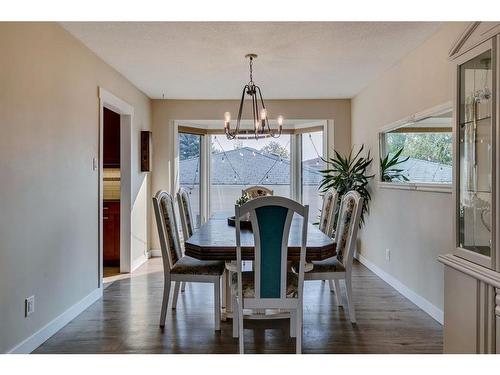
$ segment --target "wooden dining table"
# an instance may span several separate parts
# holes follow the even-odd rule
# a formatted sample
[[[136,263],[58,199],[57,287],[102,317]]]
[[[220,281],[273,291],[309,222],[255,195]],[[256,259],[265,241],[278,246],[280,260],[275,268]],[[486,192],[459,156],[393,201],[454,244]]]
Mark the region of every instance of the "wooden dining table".
[[[227,219],[230,213],[215,215],[194,232],[192,236],[185,241],[185,255],[202,260],[220,260],[229,261],[236,260],[236,240],[235,227],[229,225]],[[332,239],[319,230],[317,226],[309,224],[308,229],[306,248],[306,261],[317,261],[326,259],[335,255],[335,245]],[[288,255],[289,260],[299,260],[301,243],[302,218],[296,215],[293,219],[291,225],[289,238]],[[253,260],[254,254],[254,237],[252,231],[247,229],[241,229],[241,238],[242,258],[245,260]]]
[[[225,260],[228,269],[233,268],[229,265],[236,260],[236,234],[235,227],[228,224],[229,213],[220,213],[213,216],[197,230],[185,242],[185,255],[202,260]],[[309,223],[308,228],[306,247],[306,261],[317,261],[326,259],[336,254],[334,241],[315,226]],[[288,252],[288,259],[292,261],[299,260],[301,243],[301,232],[303,219],[296,214],[292,220],[289,237]],[[248,229],[241,229],[241,239],[242,259],[249,261],[254,260],[254,239],[253,232]],[[223,285],[223,305],[222,318],[232,317],[229,277],[225,277],[225,281]],[[261,319],[265,317],[276,318],[287,318],[290,314],[274,313],[268,314],[261,312],[255,314],[246,314],[244,318],[254,318]]]

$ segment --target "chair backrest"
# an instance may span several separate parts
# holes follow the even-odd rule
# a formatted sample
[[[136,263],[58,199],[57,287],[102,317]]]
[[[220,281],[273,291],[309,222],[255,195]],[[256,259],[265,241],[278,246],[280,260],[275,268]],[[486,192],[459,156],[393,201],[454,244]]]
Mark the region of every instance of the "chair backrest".
[[[273,190],[271,190],[263,186],[252,186],[242,190],[242,195],[248,194],[252,199],[254,199],[260,197],[269,196],[273,196]]]
[[[331,237],[333,233],[334,219],[337,208],[338,198],[338,194],[335,188],[329,188],[325,193],[323,197],[323,201],[320,219],[319,224],[319,229],[328,236]]]
[[[181,221],[182,228],[184,240],[186,240],[192,236],[194,230],[193,219],[192,211],[190,201],[189,194],[184,188],[180,188],[177,194],[177,199]]]
[[[173,198],[169,193],[159,190],[153,198],[153,203],[156,220],[159,236],[163,261],[164,271],[169,274],[174,265],[182,256],[182,252],[181,248],[177,223],[175,215]]]
[[[354,249],[357,238],[357,236],[363,203],[363,198],[355,191],[350,191],[342,197],[337,222],[337,226],[335,236],[337,259],[347,270],[350,270],[353,261]]]
[[[241,253],[240,230],[240,219],[249,213],[252,224],[255,248],[254,266],[255,294],[255,300],[274,299],[277,304],[287,298],[287,276],[288,244],[291,222],[295,212],[303,219],[299,270],[298,299],[301,300],[302,296],[307,237],[308,217],[308,205],[304,206],[288,198],[268,196],[252,200],[239,207],[235,205],[237,255],[238,295],[242,295]]]

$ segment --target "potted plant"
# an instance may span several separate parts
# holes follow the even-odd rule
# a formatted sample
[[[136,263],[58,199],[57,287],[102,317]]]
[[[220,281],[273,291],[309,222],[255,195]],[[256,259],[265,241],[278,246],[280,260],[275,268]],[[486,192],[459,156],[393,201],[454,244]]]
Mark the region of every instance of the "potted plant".
[[[394,167],[405,162],[410,159],[408,157],[400,159],[400,156],[404,148],[400,148],[396,153],[392,155],[389,153],[383,158],[380,158],[380,162],[381,180],[385,182],[402,181],[409,181],[409,178],[403,173],[404,169]]]
[[[368,175],[367,170],[372,161],[369,150],[366,156],[361,155],[364,149],[364,145],[362,145],[358,152],[353,155],[353,148],[347,156],[343,156],[334,149],[334,156],[328,160],[324,160],[328,168],[319,172],[323,175],[322,181],[319,186],[320,191],[325,192],[332,187],[336,189],[339,199],[347,192],[353,190],[357,191],[363,198],[363,204],[360,225],[364,222],[364,216],[368,211],[369,207],[368,205],[371,198],[368,188],[369,181],[375,175]]]

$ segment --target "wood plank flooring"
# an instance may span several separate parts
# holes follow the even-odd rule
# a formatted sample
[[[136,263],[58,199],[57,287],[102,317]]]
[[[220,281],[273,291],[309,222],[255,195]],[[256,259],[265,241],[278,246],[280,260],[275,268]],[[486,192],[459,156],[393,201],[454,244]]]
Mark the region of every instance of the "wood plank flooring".
[[[189,283],[184,294],[180,294],[177,309],[168,311],[165,332],[158,327],[161,303],[163,279],[160,259],[154,257],[135,275],[112,282],[104,291],[104,296],[37,349],[34,353],[238,353],[238,340],[232,338],[232,321],[221,322],[221,332],[213,331],[213,291],[210,285]],[[442,326],[362,265],[356,262],[354,266],[353,284],[357,323],[352,325],[343,309],[336,306],[334,294],[330,292],[327,283],[309,282],[305,283],[303,353],[442,353]],[[276,320],[272,321],[245,321],[245,353],[295,353],[294,339],[289,338],[289,320]]]

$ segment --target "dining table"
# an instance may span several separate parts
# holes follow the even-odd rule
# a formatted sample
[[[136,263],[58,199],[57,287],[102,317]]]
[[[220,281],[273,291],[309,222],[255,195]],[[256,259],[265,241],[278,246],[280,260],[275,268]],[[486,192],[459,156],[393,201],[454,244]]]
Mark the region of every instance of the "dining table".
[[[193,235],[185,241],[185,255],[201,260],[219,260],[226,261],[227,272],[223,286],[223,305],[222,318],[232,317],[230,288],[228,272],[234,271],[234,263],[236,259],[236,231],[234,226],[229,225],[228,219],[232,214],[228,212],[221,212],[213,216],[194,231]],[[306,262],[325,260],[336,254],[335,242],[321,231],[315,225],[308,223],[308,229],[306,247]],[[295,214],[292,220],[289,236],[288,247],[288,261],[298,261],[300,256],[301,242],[301,233],[303,218]],[[242,259],[246,261],[254,260],[254,236],[252,230],[241,228],[241,241]],[[263,318],[262,314],[248,314],[249,318]],[[275,318],[279,318],[284,314],[271,314]],[[251,262],[245,262],[248,267]]]

